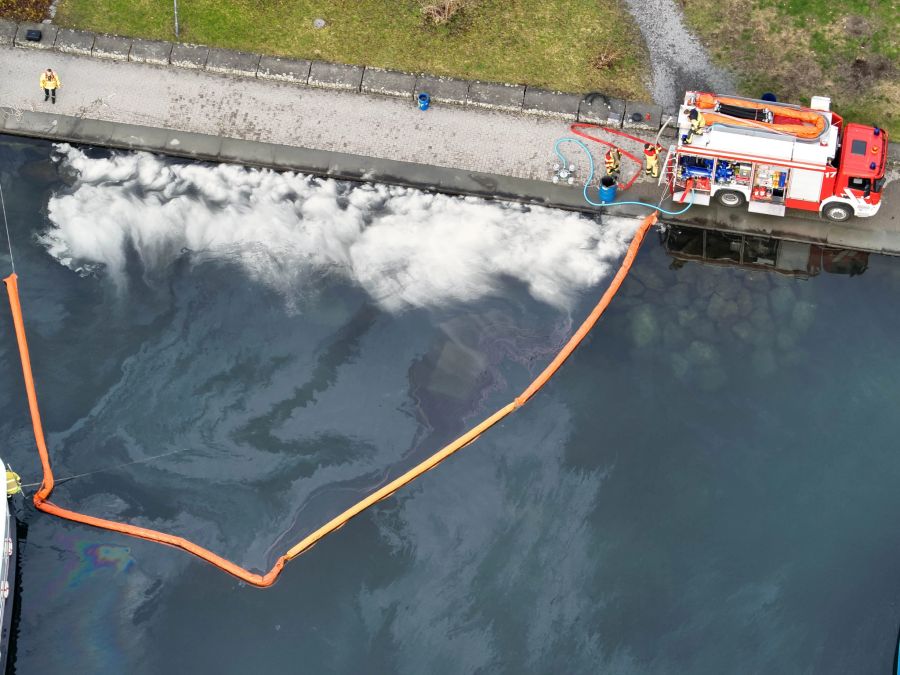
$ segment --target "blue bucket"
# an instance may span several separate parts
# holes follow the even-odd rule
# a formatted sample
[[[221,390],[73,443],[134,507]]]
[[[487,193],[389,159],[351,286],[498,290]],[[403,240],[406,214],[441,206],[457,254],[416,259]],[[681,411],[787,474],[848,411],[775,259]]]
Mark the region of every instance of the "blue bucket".
[[[417,100],[418,104],[418,108],[423,111],[427,110],[430,106],[430,97],[428,93],[423,92],[423,93],[418,94]]]
[[[614,179],[608,176],[604,176],[601,180],[599,191],[599,198],[601,203],[606,204],[611,203],[615,200],[617,192],[617,185]]]

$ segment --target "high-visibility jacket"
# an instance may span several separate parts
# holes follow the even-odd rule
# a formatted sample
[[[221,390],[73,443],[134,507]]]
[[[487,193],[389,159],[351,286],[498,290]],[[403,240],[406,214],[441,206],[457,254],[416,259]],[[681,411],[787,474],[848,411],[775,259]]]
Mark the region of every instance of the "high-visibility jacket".
[[[697,133],[703,129],[706,125],[705,119],[702,113],[698,112],[697,117],[690,121],[691,132]]]
[[[60,81],[58,75],[54,74],[50,75],[45,71],[41,73],[40,82],[40,87],[43,89],[48,89],[52,90],[57,89],[60,85]]]
[[[647,174],[657,177],[659,172],[659,154],[663,147],[657,144],[655,145],[651,145],[649,148],[645,147],[643,152],[645,156],[646,166],[645,170]]]
[[[610,149],[605,155],[605,163],[607,172],[617,171],[619,169],[620,159],[620,154],[617,149]]]
[[[658,154],[662,148],[660,145],[653,145],[649,148],[645,148],[644,153],[648,161],[654,160],[658,158]]]

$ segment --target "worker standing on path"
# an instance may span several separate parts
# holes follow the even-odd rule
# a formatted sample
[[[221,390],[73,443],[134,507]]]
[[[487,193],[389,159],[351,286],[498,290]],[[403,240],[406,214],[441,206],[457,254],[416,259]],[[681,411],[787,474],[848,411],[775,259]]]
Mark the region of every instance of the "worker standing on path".
[[[44,101],[46,102],[48,98],[52,98],[52,103],[56,104],[56,91],[61,85],[58,75],[50,68],[48,68],[41,74],[40,81],[40,86],[43,90],[45,95]]]
[[[617,178],[620,168],[621,153],[618,148],[613,146],[605,153],[605,161],[606,171],[609,176],[613,178]]]
[[[662,145],[648,143],[644,145],[644,152],[646,164],[645,170],[645,174],[654,178],[658,178],[659,174],[659,154],[662,149]]]
[[[690,122],[690,129],[684,141],[686,144],[690,144],[694,135],[702,132],[706,125],[703,115],[696,108],[692,108],[688,115]]]

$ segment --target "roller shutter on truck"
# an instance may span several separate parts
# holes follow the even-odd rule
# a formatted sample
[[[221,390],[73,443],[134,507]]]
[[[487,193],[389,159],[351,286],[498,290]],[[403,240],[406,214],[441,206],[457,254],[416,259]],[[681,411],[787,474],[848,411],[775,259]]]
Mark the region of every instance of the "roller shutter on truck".
[[[794,168],[791,172],[791,178],[786,198],[787,207],[818,211],[824,175],[822,171],[817,171]]]

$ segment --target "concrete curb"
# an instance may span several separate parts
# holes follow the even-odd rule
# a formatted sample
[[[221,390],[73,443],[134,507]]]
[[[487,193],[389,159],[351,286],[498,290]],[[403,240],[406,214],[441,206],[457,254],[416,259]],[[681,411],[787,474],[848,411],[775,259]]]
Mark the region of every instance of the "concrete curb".
[[[209,48],[205,46],[182,43],[174,43],[170,55],[170,64],[178,67],[192,69],[203,69],[206,65],[209,53]]]
[[[94,40],[91,55],[98,58],[102,58],[119,61],[127,61],[132,47],[132,40],[110,35],[97,35]]]
[[[0,21],[0,46],[7,47],[13,45],[17,32],[18,26],[14,23],[6,21]]]
[[[171,54],[174,46],[172,43],[139,39],[135,39],[132,43],[131,50],[129,54],[129,60],[133,62],[164,66],[170,63]]]
[[[417,77],[414,94],[416,98],[421,93],[429,93],[432,102],[465,105],[468,95],[470,82],[451,78],[440,77],[422,74]]]
[[[358,92],[361,88],[364,68],[359,66],[314,61],[311,65],[308,82],[309,86]]]
[[[467,104],[490,109],[514,112],[522,110],[524,104],[525,86],[489,82],[471,81],[468,92]]]
[[[416,76],[412,74],[398,71],[370,68],[366,67],[364,71],[361,86],[362,93],[374,94],[404,98],[412,96],[416,86]]]
[[[623,127],[633,129],[642,129],[655,131],[659,129],[661,125],[662,110],[660,106],[652,104],[644,104],[636,102],[627,101],[625,107],[623,118]]]
[[[224,49],[210,48],[205,67],[207,71],[223,74],[245,77],[256,77],[258,73],[261,55]]]
[[[55,46],[58,51],[65,53],[77,54],[84,56],[91,56],[96,36],[90,32],[72,29],[60,29],[57,38]]]
[[[257,71],[257,78],[296,83],[294,84],[307,85],[311,68],[311,62],[307,60],[284,59],[276,57],[262,56]]]
[[[59,28],[51,24],[19,23],[17,29],[14,41],[15,46],[20,47],[26,47],[40,49],[53,49]],[[30,30],[36,30],[41,32],[42,36],[40,41],[28,41],[25,34]]]
[[[524,95],[523,110],[532,114],[553,117],[559,117],[571,121],[577,121],[579,106],[582,99],[581,95],[539,89],[537,88],[527,87]]]

